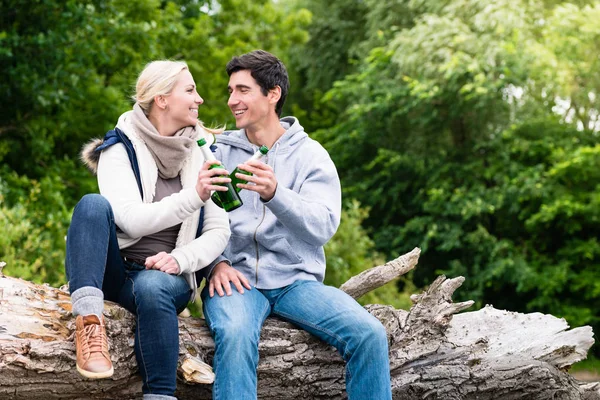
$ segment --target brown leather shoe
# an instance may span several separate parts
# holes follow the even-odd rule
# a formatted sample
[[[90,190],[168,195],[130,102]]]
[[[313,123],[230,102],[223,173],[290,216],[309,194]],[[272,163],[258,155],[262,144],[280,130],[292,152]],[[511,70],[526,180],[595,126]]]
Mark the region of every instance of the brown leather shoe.
[[[100,320],[96,315],[91,314],[86,316],[77,315],[76,322],[76,334],[75,338],[77,358],[77,371],[86,378],[95,379],[107,378],[113,375],[114,371],[108,350],[108,343],[105,328],[104,319]]]

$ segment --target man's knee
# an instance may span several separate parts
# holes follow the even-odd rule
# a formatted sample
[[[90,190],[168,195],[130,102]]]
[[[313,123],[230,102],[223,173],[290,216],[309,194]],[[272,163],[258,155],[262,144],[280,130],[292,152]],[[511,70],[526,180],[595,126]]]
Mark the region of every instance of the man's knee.
[[[221,341],[230,341],[234,342],[238,341],[254,342],[258,343],[261,326],[258,325],[253,316],[253,310],[247,310],[248,304],[244,304],[244,297],[236,292],[229,296],[206,298],[204,300],[204,313],[213,336]]]
[[[234,322],[230,323],[219,323],[211,325],[211,329],[216,337],[218,337],[221,341],[234,342],[248,341],[252,341],[252,327],[239,322]]]
[[[374,341],[375,341],[381,345],[385,345],[387,348],[388,342],[387,332],[381,322],[374,317],[373,316],[374,321],[371,324],[371,335]]]
[[[379,349],[383,348],[387,349],[388,343],[387,333],[384,327],[378,319],[368,313],[357,325],[358,329],[354,330],[355,339],[357,347],[365,347],[375,349]]]

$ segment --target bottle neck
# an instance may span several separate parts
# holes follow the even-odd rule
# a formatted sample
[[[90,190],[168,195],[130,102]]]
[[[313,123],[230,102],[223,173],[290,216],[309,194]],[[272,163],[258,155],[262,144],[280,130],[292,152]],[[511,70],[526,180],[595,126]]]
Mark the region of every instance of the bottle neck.
[[[263,154],[260,150],[258,151],[256,151],[249,160],[259,160],[267,154]]]
[[[200,146],[200,148],[204,156],[205,160],[216,160],[216,158],[210,148],[210,145],[208,144],[204,144],[206,145]]]

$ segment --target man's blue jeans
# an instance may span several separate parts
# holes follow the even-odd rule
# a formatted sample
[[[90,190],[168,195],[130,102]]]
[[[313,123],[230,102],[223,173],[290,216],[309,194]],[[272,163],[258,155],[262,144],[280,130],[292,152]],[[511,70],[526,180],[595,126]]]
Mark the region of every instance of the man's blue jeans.
[[[254,288],[241,294],[233,287],[231,296],[209,296],[206,287],[202,293],[204,314],[215,341],[215,353],[213,366],[216,377],[213,387],[213,400],[241,399],[257,399],[257,386],[258,344],[263,323],[268,315],[275,315],[294,324],[336,348],[346,362],[346,388],[349,400],[391,400],[391,391],[388,346],[386,332],[380,322],[349,296],[340,290],[314,281],[298,281],[286,287],[272,290],[261,290]]]
[[[143,393],[148,394],[159,394],[173,396],[176,388],[176,373],[179,349],[178,313],[185,308],[190,298],[191,289],[183,276],[172,275],[156,270],[147,270],[141,265],[124,261],[121,257],[116,234],[116,227],[111,206],[105,198],[95,193],[83,197],[74,210],[68,233],[65,265],[71,293],[82,287],[94,287],[102,290],[106,300],[117,302],[136,316],[135,351],[138,366],[143,379]]]

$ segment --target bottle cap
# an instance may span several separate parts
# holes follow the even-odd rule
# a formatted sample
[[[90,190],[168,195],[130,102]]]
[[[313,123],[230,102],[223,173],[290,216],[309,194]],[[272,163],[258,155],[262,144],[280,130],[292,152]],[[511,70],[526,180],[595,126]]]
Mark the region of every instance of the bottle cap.
[[[267,146],[263,145],[259,148],[259,150],[263,155],[267,154],[267,153],[269,150]]]
[[[198,146],[202,146],[206,145],[207,142],[206,141],[204,138],[200,138],[197,142]]]

